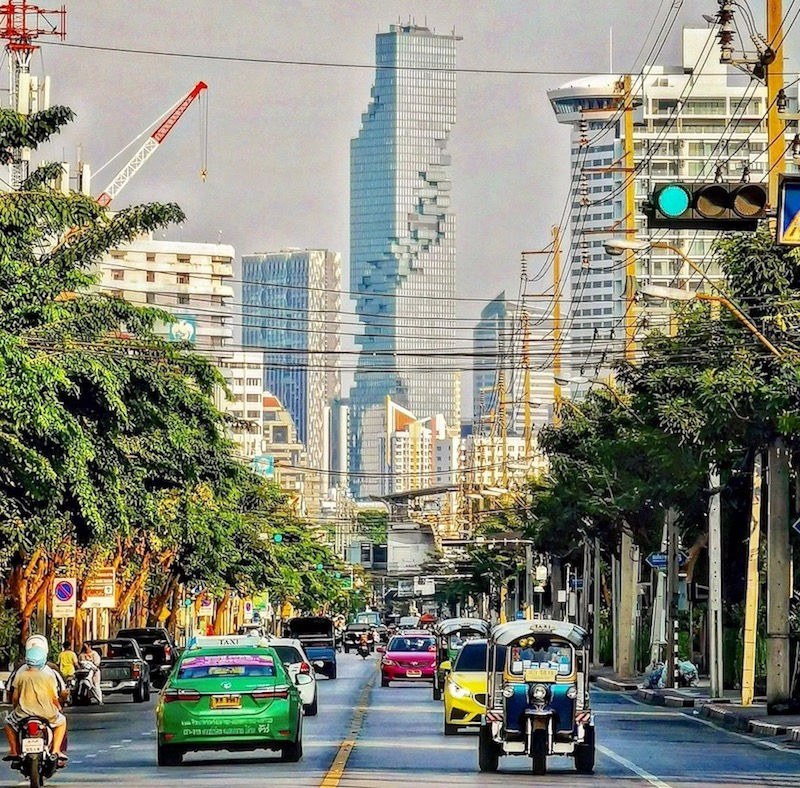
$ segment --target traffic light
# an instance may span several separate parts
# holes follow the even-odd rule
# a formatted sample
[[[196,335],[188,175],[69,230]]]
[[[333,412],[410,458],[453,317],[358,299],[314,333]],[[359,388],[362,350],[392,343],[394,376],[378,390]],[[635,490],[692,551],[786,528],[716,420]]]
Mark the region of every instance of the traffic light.
[[[756,231],[759,220],[765,218],[768,199],[768,185],[764,183],[695,183],[677,182],[660,186],[654,190],[649,201],[642,206],[648,220],[648,229],[740,230]]]

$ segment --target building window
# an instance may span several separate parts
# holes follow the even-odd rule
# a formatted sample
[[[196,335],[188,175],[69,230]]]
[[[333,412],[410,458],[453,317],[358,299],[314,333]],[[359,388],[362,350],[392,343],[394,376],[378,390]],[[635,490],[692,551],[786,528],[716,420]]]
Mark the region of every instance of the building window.
[[[153,271],[148,271],[146,275],[146,281],[149,282],[155,282],[155,272]]]
[[[177,294],[177,305],[188,305],[190,300],[188,294]]]
[[[247,413],[247,418],[250,419],[258,419],[259,415],[259,411],[257,410],[248,410]]]
[[[115,260],[124,260],[125,258],[125,253],[120,251],[112,251],[111,254],[111,258]]]
[[[284,426],[275,426],[272,430],[272,439],[274,443],[281,444],[286,444],[289,442],[288,427]]]
[[[147,253],[146,256],[146,261],[152,263],[156,262],[156,258],[155,253]]]
[[[146,303],[149,304],[155,304],[156,302],[156,295],[153,293],[146,293]]]
[[[257,393],[252,393],[254,394],[247,394],[246,398],[247,402],[259,402],[261,398],[261,395]]]
[[[177,254],[177,259],[178,263],[190,263],[191,259],[190,255],[181,254]]]
[[[116,281],[124,280],[125,276],[124,275],[124,270],[120,269],[112,269],[112,279]]]
[[[261,384],[261,379],[257,378],[247,378],[247,385],[250,386],[257,386]]]
[[[178,285],[188,285],[190,282],[190,277],[188,273],[178,273],[176,277]]]

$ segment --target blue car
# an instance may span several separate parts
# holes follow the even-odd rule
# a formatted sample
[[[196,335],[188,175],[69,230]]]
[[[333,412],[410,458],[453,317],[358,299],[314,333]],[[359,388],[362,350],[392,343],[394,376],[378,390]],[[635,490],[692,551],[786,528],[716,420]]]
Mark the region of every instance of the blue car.
[[[331,679],[336,679],[337,673],[335,630],[333,621],[326,617],[296,617],[287,622],[285,636],[298,639],[302,644],[309,659],[314,663],[322,663],[322,667],[316,667],[317,671]]]

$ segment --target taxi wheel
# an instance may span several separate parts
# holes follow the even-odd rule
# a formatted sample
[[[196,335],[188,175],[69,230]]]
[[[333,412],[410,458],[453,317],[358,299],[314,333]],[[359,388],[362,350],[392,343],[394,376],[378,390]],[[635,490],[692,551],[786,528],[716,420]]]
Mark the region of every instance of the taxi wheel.
[[[298,735],[298,739],[294,742],[283,746],[281,753],[281,761],[284,762],[294,763],[300,761],[303,755],[303,749],[302,738]]]
[[[479,748],[478,752],[479,770],[482,772],[496,772],[499,765],[499,754],[497,745],[494,741],[491,734],[491,728],[487,726],[481,726],[479,733]]]
[[[157,744],[157,765],[160,767],[173,767],[180,766],[182,762],[183,754],[179,749],[174,746]]]
[[[315,694],[312,703],[311,703],[304,707],[304,712],[306,716],[316,716],[318,713],[318,698],[315,692]]]
[[[389,679],[382,675],[381,680],[381,687],[389,687],[390,683]]]
[[[434,680],[432,695],[434,701],[438,701],[442,699],[442,692],[440,688]]]
[[[444,724],[444,736],[450,736],[457,735],[459,729],[457,725],[450,724],[446,722]]]
[[[135,689],[132,696],[135,703],[142,703],[147,700],[146,693],[146,689],[145,691],[144,686],[141,682]]]

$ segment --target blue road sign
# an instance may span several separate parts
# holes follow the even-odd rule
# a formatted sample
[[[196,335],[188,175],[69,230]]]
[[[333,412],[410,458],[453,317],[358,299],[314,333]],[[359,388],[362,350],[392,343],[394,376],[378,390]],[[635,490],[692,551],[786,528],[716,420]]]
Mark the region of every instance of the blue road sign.
[[[518,620],[523,620],[525,616],[524,611],[518,610],[515,614],[515,619]]]
[[[584,578],[570,578],[570,586],[571,590],[576,591],[583,591],[584,587]]]
[[[71,601],[75,594],[75,588],[73,582],[70,580],[66,580],[57,582],[55,589],[55,597],[62,602],[67,602]]]
[[[800,246],[800,175],[781,175],[779,180],[777,232],[777,243],[785,245]]]
[[[252,468],[256,473],[269,479],[274,478],[274,457],[267,455],[260,455],[252,458]]]
[[[663,552],[653,552],[645,560],[648,565],[657,570],[662,571],[666,570],[668,561],[667,553]],[[679,566],[684,566],[688,561],[688,555],[682,551],[679,551],[678,556],[678,560]]]
[[[800,533],[800,518],[793,523],[792,528],[795,532]]]

